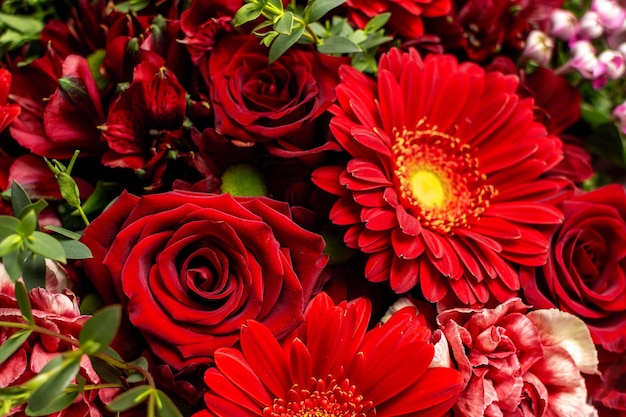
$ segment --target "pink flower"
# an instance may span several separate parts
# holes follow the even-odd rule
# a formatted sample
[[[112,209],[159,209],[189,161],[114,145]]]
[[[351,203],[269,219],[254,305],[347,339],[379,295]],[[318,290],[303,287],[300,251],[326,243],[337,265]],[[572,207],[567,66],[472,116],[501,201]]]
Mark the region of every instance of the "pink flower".
[[[529,33],[523,55],[527,58],[535,60],[540,66],[547,67],[550,61],[554,47],[554,41],[545,33],[538,30],[533,30]]]
[[[551,27],[550,34],[562,40],[567,41],[571,39],[575,35],[577,22],[575,15],[570,11],[559,9],[555,9],[552,13],[550,18],[551,20]]]
[[[519,298],[513,298],[493,309],[451,309],[438,314],[437,322],[449,342],[453,358],[464,377],[465,387],[454,409],[455,416],[494,416],[499,415],[522,416],[572,416],[586,408],[587,391],[581,372],[592,373],[597,372],[597,355],[586,325],[574,316],[555,310],[539,310],[527,313],[528,308]]]
[[[77,339],[83,324],[90,317],[81,315],[76,297],[67,287],[67,276],[56,264],[48,264],[46,287],[50,289],[36,288],[28,292],[35,324],[60,334]],[[17,386],[36,376],[49,361],[60,352],[72,350],[73,346],[54,337],[41,335],[33,333],[23,345],[4,362],[0,364],[0,387]],[[22,314],[15,299],[14,285],[10,280],[2,265],[0,265],[0,321],[23,322]],[[85,396],[81,395],[67,408],[52,416],[92,417],[101,416],[100,410],[92,403],[97,399],[97,391],[91,391]],[[85,378],[88,384],[98,383],[100,379],[93,369],[87,357],[81,361],[80,375]],[[6,341],[16,330],[0,327],[0,343]],[[12,415],[23,415],[24,405],[12,408]]]

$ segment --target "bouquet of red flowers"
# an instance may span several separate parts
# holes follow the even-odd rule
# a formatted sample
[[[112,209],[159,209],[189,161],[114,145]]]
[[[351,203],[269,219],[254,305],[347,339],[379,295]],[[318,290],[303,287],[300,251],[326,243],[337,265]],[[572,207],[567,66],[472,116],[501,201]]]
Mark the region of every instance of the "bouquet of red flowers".
[[[626,151],[626,6],[614,0],[493,0],[189,0],[185,1],[9,0],[0,3],[0,313],[0,415],[56,416],[333,417],[484,416],[565,417],[626,415]]]

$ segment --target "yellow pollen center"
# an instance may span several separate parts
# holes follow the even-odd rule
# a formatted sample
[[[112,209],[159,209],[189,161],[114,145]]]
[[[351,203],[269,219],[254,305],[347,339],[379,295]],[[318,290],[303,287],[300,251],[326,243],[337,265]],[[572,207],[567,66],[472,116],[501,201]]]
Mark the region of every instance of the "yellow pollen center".
[[[446,188],[442,182],[441,178],[432,172],[427,170],[420,169],[409,175],[409,182],[411,192],[423,209],[443,208],[446,202]]]
[[[419,219],[421,225],[444,234],[453,233],[455,229],[464,228],[472,221],[477,220],[488,207],[493,196],[497,195],[498,191],[486,181],[486,176],[479,171],[479,160],[468,144],[462,144],[461,139],[446,132],[439,132],[436,126],[430,126],[423,120],[417,124],[416,130],[396,130],[392,148],[394,163],[393,167],[394,181],[401,202],[410,213]]]

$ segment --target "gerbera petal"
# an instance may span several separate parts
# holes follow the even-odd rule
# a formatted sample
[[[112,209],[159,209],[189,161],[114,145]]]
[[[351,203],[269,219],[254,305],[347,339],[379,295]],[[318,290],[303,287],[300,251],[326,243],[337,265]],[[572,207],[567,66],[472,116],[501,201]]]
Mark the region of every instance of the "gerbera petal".
[[[280,346],[270,331],[264,325],[252,320],[242,327],[240,334],[240,341],[242,350],[254,372],[275,397],[285,397],[290,386],[289,371],[288,365]]]
[[[393,229],[391,235],[392,246],[396,255],[401,258],[406,259],[414,259],[423,253],[425,249],[425,245],[422,239],[418,236],[407,235],[398,229]]]
[[[388,251],[382,251],[370,255],[366,263],[365,271],[365,275],[370,282],[382,282],[389,279],[391,265],[394,255]]]
[[[375,208],[363,208],[361,211],[360,220],[365,223],[365,227],[368,229],[378,231],[388,230],[397,226],[397,218],[395,212],[391,209],[382,209],[377,207]]]
[[[241,352],[231,348],[221,348],[216,351],[214,356],[216,363],[219,367],[223,375],[235,386],[236,386],[250,397],[256,401],[257,405],[266,405],[270,403],[271,399],[263,384],[259,379]],[[212,379],[217,378],[217,374],[207,372],[205,375],[205,381],[210,388],[214,385],[224,385],[224,380],[216,382]]]
[[[290,346],[290,374],[292,382],[301,386],[306,386],[312,376],[312,367],[310,354],[307,348],[299,338],[295,338]]]
[[[248,391],[241,391],[233,382],[217,369],[213,368],[206,371],[204,379],[209,390],[223,398],[227,398],[233,403],[242,408],[251,415],[257,415],[259,410],[270,404],[272,400],[264,389],[266,401],[262,402],[253,401],[250,397]],[[213,397],[209,396],[206,400],[209,407],[212,408],[220,405],[214,404]],[[228,404],[224,404],[220,407],[227,408]],[[255,375],[251,374],[254,379],[258,381]]]
[[[413,260],[414,259],[407,260],[397,257],[392,257],[392,261],[390,273],[390,285],[395,292],[400,294],[408,291],[415,286],[418,280],[419,270],[419,261]]]
[[[509,220],[516,221],[521,223],[540,224],[558,224],[563,222],[563,214],[555,207],[540,203],[526,202],[528,203],[514,202],[502,203],[494,204],[488,208],[488,212],[490,216],[498,217]]]
[[[346,189],[340,184],[339,180],[341,173],[345,170],[339,166],[327,166],[318,168],[312,173],[311,178],[313,183],[322,189],[332,194],[340,196],[346,194]]]
[[[429,368],[419,381],[403,392],[384,403],[377,406],[377,415],[386,416],[405,416],[412,415],[421,411],[425,411],[440,404],[446,404],[442,406],[444,412],[458,397],[458,393],[463,385],[461,374],[450,368]],[[419,413],[419,416],[439,416],[442,410],[436,409],[431,412]]]
[[[346,170],[354,177],[364,181],[368,181],[374,183],[384,186],[391,186],[392,184],[390,180],[383,174],[380,167],[373,163],[356,159],[352,159],[347,165]]]

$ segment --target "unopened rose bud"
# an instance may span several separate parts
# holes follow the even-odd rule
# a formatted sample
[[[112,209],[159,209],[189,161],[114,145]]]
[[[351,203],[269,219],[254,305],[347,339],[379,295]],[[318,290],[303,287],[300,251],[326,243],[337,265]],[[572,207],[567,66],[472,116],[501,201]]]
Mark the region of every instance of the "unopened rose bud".
[[[552,13],[550,18],[551,20],[551,27],[550,34],[562,40],[567,41],[573,38],[576,33],[577,20],[575,16],[572,12],[560,9],[555,9]]]
[[[605,28],[607,32],[612,32],[620,29],[626,18],[626,11],[614,0],[594,0],[590,9],[591,10],[597,13],[600,24]]]
[[[539,65],[544,67],[548,65],[552,56],[554,45],[552,38],[542,31],[536,30],[532,30],[529,34],[523,54],[527,58],[535,60]]]
[[[586,39],[596,39],[600,37],[604,32],[604,28],[601,23],[598,13],[594,11],[588,10],[581,18],[578,23],[577,33],[579,37]]]

